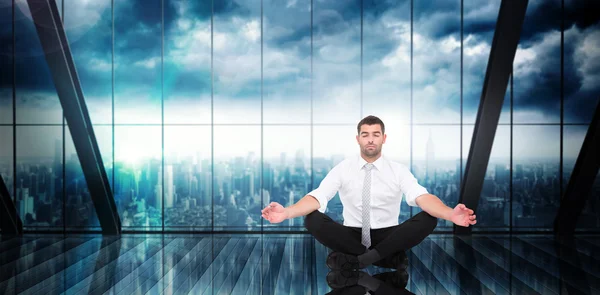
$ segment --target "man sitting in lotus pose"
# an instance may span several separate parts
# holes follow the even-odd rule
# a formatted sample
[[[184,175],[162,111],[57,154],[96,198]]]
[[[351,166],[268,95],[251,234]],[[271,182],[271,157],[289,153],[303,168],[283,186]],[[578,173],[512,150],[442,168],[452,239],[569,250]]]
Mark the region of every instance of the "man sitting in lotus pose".
[[[388,159],[382,155],[382,146],[386,140],[384,123],[376,116],[369,116],[358,122],[356,139],[360,147],[360,156],[345,159],[334,167],[321,182],[318,188],[309,193],[293,205],[286,207],[274,202],[262,210],[262,217],[272,223],[279,223],[286,219],[305,216],[305,227],[319,242],[332,250],[325,262],[332,271],[327,276],[328,283],[334,290],[358,284],[373,292],[379,288],[380,281],[359,270],[372,264],[383,267],[397,269],[396,285],[404,289],[408,280],[406,269],[408,261],[405,251],[417,245],[433,232],[439,218],[448,220],[460,226],[467,227],[476,223],[474,211],[459,203],[455,208],[447,207],[440,199],[421,186],[406,166]],[[339,224],[324,214],[327,204],[338,192],[342,204],[344,224]],[[423,211],[398,225],[402,195],[404,195],[408,205],[420,207]]]

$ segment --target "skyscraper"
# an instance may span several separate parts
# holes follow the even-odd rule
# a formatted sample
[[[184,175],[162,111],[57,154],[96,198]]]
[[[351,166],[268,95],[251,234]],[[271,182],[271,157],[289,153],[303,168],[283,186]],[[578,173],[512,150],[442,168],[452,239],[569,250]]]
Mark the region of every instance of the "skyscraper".
[[[165,206],[166,208],[170,208],[174,206],[175,201],[173,179],[173,167],[172,165],[168,165],[166,170],[165,179]]]
[[[524,173],[523,166],[522,164],[517,164],[516,167],[516,176],[515,174],[516,179],[522,179],[524,177]]]

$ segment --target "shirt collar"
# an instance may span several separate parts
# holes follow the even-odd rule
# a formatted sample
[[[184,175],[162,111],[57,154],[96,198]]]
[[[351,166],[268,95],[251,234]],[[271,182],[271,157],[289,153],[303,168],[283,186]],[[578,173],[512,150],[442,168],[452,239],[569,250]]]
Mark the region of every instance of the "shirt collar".
[[[383,154],[377,159],[377,160],[373,162],[374,166],[377,170],[381,171],[383,166],[383,162],[385,161]],[[363,159],[359,154],[358,157],[358,170],[361,170],[367,162],[367,161]]]

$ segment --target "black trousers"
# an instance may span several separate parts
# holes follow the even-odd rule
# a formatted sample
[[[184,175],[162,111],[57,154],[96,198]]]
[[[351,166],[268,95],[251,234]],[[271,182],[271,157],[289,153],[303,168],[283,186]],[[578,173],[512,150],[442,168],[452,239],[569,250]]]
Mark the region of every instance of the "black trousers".
[[[436,218],[423,211],[402,223],[398,225],[386,228],[371,230],[371,236],[372,246],[369,248],[377,250],[382,259],[374,264],[378,266],[386,267],[390,267],[388,261],[393,255],[411,248],[423,241],[426,237],[432,233],[438,223]],[[366,252],[366,248],[361,242],[361,228],[357,227],[348,227],[334,221],[328,216],[316,210],[309,214],[305,218],[305,228],[321,243],[332,250],[354,255],[359,255]]]

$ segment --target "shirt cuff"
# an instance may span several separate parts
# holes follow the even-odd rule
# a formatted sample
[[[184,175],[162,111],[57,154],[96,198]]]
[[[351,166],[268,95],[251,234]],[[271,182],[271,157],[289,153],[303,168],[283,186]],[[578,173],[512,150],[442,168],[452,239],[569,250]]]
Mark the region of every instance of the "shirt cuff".
[[[312,196],[319,202],[320,206],[321,207],[317,210],[321,212],[321,213],[325,213],[328,201],[327,198],[320,194],[318,189],[316,189],[307,194],[309,195]]]
[[[428,194],[428,190],[423,187],[414,190],[406,194],[406,201],[409,206],[418,207],[418,204],[416,203],[416,199],[420,196],[424,194]]]

